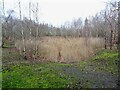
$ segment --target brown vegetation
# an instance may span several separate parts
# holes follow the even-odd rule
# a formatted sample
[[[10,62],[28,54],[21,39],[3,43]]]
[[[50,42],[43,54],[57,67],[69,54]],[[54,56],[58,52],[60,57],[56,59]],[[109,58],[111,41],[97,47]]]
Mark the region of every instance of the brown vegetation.
[[[66,38],[62,37],[43,37],[41,38],[36,41],[33,38],[32,40],[32,44],[29,40],[25,40],[26,54],[28,57],[29,58],[33,58],[34,56],[37,57],[37,60],[53,61],[62,62],[79,62],[80,60],[84,60],[94,55],[96,50],[100,48],[100,49],[104,47],[104,42],[103,38],[88,38],[87,42],[88,44],[86,47],[85,42],[86,44],[85,40],[86,40],[85,38],[81,38],[77,37],[77,38],[70,37]],[[23,41],[17,41],[15,45],[16,45],[17,48],[21,51],[24,46],[23,46],[21,42]],[[38,56],[33,55],[35,54],[35,44],[37,41],[38,49]]]

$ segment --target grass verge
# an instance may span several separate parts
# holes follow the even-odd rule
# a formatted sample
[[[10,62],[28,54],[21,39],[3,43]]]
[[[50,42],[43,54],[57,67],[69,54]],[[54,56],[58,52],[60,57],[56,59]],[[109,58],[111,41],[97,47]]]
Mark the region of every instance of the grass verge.
[[[84,70],[87,69],[89,69],[95,71],[108,72],[115,75],[118,75],[118,52],[116,51],[107,50],[103,50],[98,52],[97,53],[95,56],[88,60],[80,62],[79,67]]]

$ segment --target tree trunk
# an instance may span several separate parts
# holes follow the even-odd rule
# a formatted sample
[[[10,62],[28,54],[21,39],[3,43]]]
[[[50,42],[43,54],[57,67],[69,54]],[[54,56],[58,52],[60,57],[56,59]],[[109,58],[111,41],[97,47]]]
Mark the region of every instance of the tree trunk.
[[[112,45],[113,47],[112,42],[113,34],[113,30],[111,28],[110,40],[110,50],[112,50]]]
[[[25,58],[25,42],[24,38],[23,25],[21,12],[21,4],[20,0],[19,1],[19,10],[21,23],[21,31],[22,37],[23,47],[23,51],[22,49],[23,53],[23,54]]]
[[[105,49],[107,49],[107,43],[106,32],[105,33],[105,37],[104,35],[105,43]]]
[[[3,43],[2,42],[2,23],[0,23],[0,46],[1,48]]]
[[[38,46],[37,42],[38,34],[38,24],[37,26],[38,22],[38,4],[37,2],[36,9],[36,13],[35,11],[36,17],[36,41],[35,50],[35,54],[37,58],[38,55]]]

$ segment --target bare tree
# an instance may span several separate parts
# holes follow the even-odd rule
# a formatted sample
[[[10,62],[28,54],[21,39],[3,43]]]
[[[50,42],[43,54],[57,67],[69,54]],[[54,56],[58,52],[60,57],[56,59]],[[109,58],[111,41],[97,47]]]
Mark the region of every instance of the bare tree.
[[[31,22],[31,0],[29,3],[29,19]],[[31,39],[31,27],[30,29],[30,41]]]
[[[89,31],[88,19],[86,17],[84,27],[84,31],[85,43],[86,47],[88,44]]]
[[[73,26],[76,30],[76,34],[77,33],[79,37],[82,36],[82,22],[81,18],[77,18],[79,19],[73,21]]]
[[[5,13],[4,4],[4,0],[3,1],[3,14],[5,18]],[[4,45],[4,41],[2,39],[2,46],[1,44],[2,48]],[[6,30],[4,30],[5,34],[6,37]],[[2,25],[3,27],[3,22]],[[5,26],[6,28],[6,25]],[[3,30],[3,29],[2,28],[2,30]]]
[[[118,15],[117,10],[117,2],[110,2],[107,6],[105,13],[105,18],[109,25],[110,29],[110,49],[111,51],[114,44],[115,41],[116,43],[117,37],[117,15],[118,17],[117,13]]]
[[[11,16],[14,11],[15,10],[8,10],[9,12],[8,13],[8,17],[4,17],[6,16],[2,17],[4,18],[4,20],[2,24],[2,34],[3,38],[2,42],[2,46],[4,49],[4,44],[5,44],[7,40],[8,42],[10,38],[10,34],[11,30],[9,30],[13,28],[13,27],[9,25],[8,21],[9,23],[9,19],[13,18]],[[12,34],[11,33],[11,35],[12,35]]]
[[[37,43],[38,33],[38,25],[36,27],[36,55],[38,55],[38,47]],[[38,24],[38,2],[36,5],[36,23]]]
[[[36,42],[35,45],[35,49],[34,60],[36,55],[37,58],[38,52],[38,47],[37,43],[38,35],[38,28],[39,30],[38,25],[39,25],[38,18],[38,2],[37,2],[34,10],[32,10],[35,16],[35,20],[34,24],[36,28],[34,29],[36,29],[35,34],[35,38]]]
[[[0,47],[2,47],[2,22],[0,22]]]
[[[112,50],[112,45],[113,47],[112,43],[113,33],[113,28],[112,23],[109,18],[108,19],[109,13],[108,16],[105,10],[105,18],[108,23],[109,23],[110,29],[110,50]]]
[[[20,0],[19,1],[19,12],[20,18],[21,22],[20,20],[21,24],[20,22],[21,30],[22,37],[23,47],[23,54],[25,58],[25,41],[24,36],[23,25],[21,12],[21,4]]]
[[[3,14],[5,17],[5,9],[4,4],[4,0],[3,1]]]

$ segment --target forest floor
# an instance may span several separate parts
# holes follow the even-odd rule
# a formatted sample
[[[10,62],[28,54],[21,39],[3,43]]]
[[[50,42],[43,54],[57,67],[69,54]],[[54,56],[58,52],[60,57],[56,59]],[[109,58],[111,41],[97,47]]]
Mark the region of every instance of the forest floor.
[[[97,55],[87,60],[85,60],[78,63],[67,64],[63,63],[47,62],[41,63],[29,61],[24,59],[16,50],[8,48],[4,48],[2,51],[2,87],[5,88],[67,88],[65,87],[74,88],[115,88],[117,85],[118,69],[117,65],[118,59],[118,55],[117,51],[103,50],[102,50],[95,54]]]

